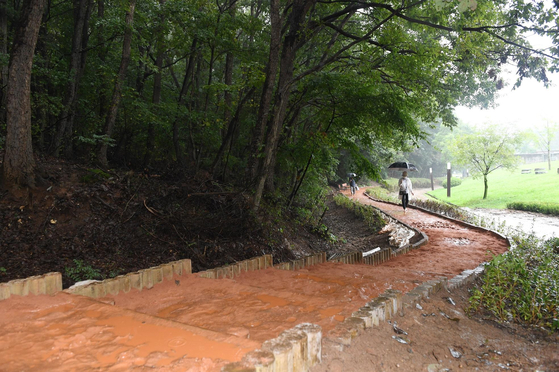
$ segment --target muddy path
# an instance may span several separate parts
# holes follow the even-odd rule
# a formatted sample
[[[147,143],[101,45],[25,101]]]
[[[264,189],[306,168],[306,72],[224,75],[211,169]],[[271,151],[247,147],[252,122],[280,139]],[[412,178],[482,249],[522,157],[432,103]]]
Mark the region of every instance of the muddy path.
[[[118,370],[217,371],[226,363],[239,361],[245,353],[301,323],[320,324],[325,340],[354,312],[390,288],[406,293],[422,283],[442,276],[451,278],[488,260],[491,255],[504,253],[509,246],[503,238],[489,232],[412,209],[405,216],[399,206],[371,201],[360,193],[355,198],[366,204],[374,204],[393,216],[425,232],[429,237],[428,243],[417,249],[376,266],[325,262],[295,271],[270,268],[242,273],[237,277],[225,279],[205,279],[193,274],[176,277],[143,290],[134,289],[95,300],[65,293],[54,296],[15,296],[0,302],[0,363],[7,371],[74,370]],[[324,347],[324,371],[335,370],[333,351]],[[352,369],[347,365],[349,371],[390,370],[380,365],[358,365]],[[366,240],[366,232],[360,230],[355,245],[362,246]],[[411,364],[403,370],[414,371],[427,370],[418,364]],[[391,350],[381,344],[373,344],[372,348],[380,353]],[[397,365],[401,364],[399,356],[381,363]],[[18,356],[26,349],[28,357],[24,359]],[[205,342],[213,347],[200,348]],[[147,342],[155,334],[158,340]],[[378,234],[371,231],[371,238]]]
[[[541,329],[508,323],[500,324],[482,314],[468,312],[469,286],[463,286],[452,290],[444,289],[421,302],[420,306],[409,308],[393,318],[363,332],[349,346],[342,349],[327,345],[323,350],[323,359],[321,364],[313,368],[311,372],[413,371],[559,371],[559,334],[551,335]],[[404,214],[401,206],[371,201],[360,192],[354,197],[361,202],[373,205],[401,220],[424,231],[429,236],[429,244],[416,251],[382,264],[387,267],[442,272],[456,264],[468,266],[467,255],[478,253],[482,258],[484,249],[493,247],[490,239],[485,240],[483,235],[442,219],[411,208]],[[394,331],[394,325],[405,332],[405,336]],[[467,251],[466,258],[461,256]],[[401,337],[399,342],[395,337]]]
[[[405,264],[405,269],[426,271],[443,275],[455,275],[464,270],[472,269],[481,263],[490,260],[492,255],[501,254],[507,250],[507,244],[502,237],[482,229],[472,227],[462,223],[448,220],[435,215],[409,207],[406,214],[401,206],[372,200],[363,194],[365,190],[361,189],[352,197],[364,204],[375,206],[395,218],[407,224],[424,232],[429,238],[428,244],[415,251],[394,259],[383,265],[398,267]]]
[[[533,234],[540,238],[547,239],[553,237],[559,237],[559,217],[555,216],[551,216],[539,213],[504,209],[468,208],[463,209],[478,216],[483,219],[492,220],[498,225],[505,224],[507,228],[520,232],[528,234]],[[414,198],[425,200],[432,199],[428,194],[431,190],[430,188],[414,190],[415,194]]]

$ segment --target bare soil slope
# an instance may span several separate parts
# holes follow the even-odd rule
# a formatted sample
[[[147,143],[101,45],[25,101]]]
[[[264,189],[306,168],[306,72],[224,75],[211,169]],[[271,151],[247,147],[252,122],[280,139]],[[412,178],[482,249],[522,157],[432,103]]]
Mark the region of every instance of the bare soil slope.
[[[184,258],[190,258],[195,272],[266,254],[272,254],[276,263],[323,251],[330,255],[336,252],[364,249],[372,244],[384,247],[388,242],[388,236],[378,236],[364,225],[350,212],[330,202],[324,220],[338,240],[326,240],[307,226],[284,220],[254,219],[249,210],[249,195],[243,192],[231,191],[224,185],[212,180],[207,173],[194,174],[174,172],[163,174],[150,174],[120,171],[108,172],[49,158],[41,163],[46,183],[33,192],[32,202],[13,199],[6,193],[0,195],[0,283],[54,271],[62,273],[64,288],[82,279],[104,279]]]

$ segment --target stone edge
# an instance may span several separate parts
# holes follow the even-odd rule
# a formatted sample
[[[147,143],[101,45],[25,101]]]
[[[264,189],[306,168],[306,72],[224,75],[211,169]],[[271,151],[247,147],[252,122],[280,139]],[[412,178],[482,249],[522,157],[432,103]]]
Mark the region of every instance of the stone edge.
[[[8,282],[0,283],[0,301],[8,299],[13,295],[24,296],[31,295],[52,295],[62,290],[62,274],[58,272],[51,272],[38,276],[34,276],[23,279],[16,279]]]
[[[445,219],[470,228],[483,231],[488,232],[506,241],[510,248],[511,245],[509,238],[500,233],[496,231],[479,226],[460,220],[426,209],[415,205],[409,204],[408,207],[414,209]],[[364,193],[365,196],[374,201],[398,206],[399,204],[384,200],[376,199],[372,197],[366,193]],[[384,212],[392,218],[398,219],[394,217]],[[406,224],[398,220],[401,223],[407,226]]]
[[[165,280],[171,280],[177,276],[187,275],[192,273],[191,259],[182,259],[184,260],[173,261],[168,263],[119,276],[101,281],[94,282],[87,285],[67,289],[63,291],[70,294],[87,296],[93,298],[101,298],[107,295],[116,295],[121,292],[127,293],[134,288],[140,291],[144,289],[149,289]]]
[[[320,326],[310,323],[303,323],[281,333],[278,337],[265,341],[262,345],[261,349],[255,350],[244,355],[241,361],[227,364],[220,370],[223,372],[305,372],[322,361],[322,330]]]
[[[445,277],[441,277],[423,283],[413,289],[405,294],[396,290],[388,290],[378,297],[373,299],[358,310],[352,313],[352,317],[347,318],[339,325],[325,335],[324,341],[338,350],[343,351],[347,347],[351,345],[351,341],[366,329],[379,325],[380,322],[390,320],[394,315],[398,314],[404,316],[406,310],[416,306],[423,300],[443,289],[449,291],[471,283],[484,272],[485,263],[483,263],[476,268],[471,270],[466,270],[449,280]]]

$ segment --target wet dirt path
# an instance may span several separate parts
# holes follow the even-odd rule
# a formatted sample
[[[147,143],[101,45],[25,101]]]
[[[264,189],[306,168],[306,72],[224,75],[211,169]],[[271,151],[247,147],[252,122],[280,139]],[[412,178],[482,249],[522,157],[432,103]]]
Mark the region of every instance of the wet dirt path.
[[[421,283],[439,276],[452,277],[467,269],[473,269],[493,255],[507,250],[507,242],[493,234],[442,219],[417,210],[411,210],[404,215],[401,207],[370,201],[361,193],[356,196],[363,203],[376,205],[395,217],[425,232],[429,237],[429,243],[418,249],[377,266],[353,265],[329,262],[290,272],[273,268],[243,273],[234,279],[207,279],[191,274],[173,278],[148,289],[109,296],[97,301],[84,297],[62,293],[52,296],[14,296],[0,303],[0,369],[7,371],[34,371],[115,370],[218,371],[227,363],[240,360],[244,354],[261,346],[263,342],[298,324],[307,322],[321,325],[324,336],[362,306],[388,289],[396,289],[406,293]]]
[[[404,213],[402,206],[372,200],[364,195],[364,190],[360,190],[352,197],[367,205],[372,205],[382,210],[393,217],[425,233],[429,239],[429,243],[420,249],[394,259],[382,265],[396,267],[402,265],[411,270],[424,270],[442,275],[456,275],[456,270],[461,271],[474,268],[482,262],[490,260],[493,255],[501,254],[507,250],[507,243],[501,238],[497,237],[494,233],[442,218],[432,214],[416,209],[412,206]]]

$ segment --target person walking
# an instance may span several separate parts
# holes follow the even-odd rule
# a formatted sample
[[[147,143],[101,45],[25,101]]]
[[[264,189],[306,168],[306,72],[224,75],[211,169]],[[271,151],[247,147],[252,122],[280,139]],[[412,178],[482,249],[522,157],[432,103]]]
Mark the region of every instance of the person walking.
[[[355,181],[353,177],[351,177],[349,183],[350,185],[351,195],[354,195],[356,191],[358,188]]]
[[[402,200],[402,204],[404,211],[404,213],[406,213],[406,209],[408,205],[409,200],[409,196],[410,192],[413,196],[414,195],[411,181],[407,176],[407,171],[404,171],[401,178],[400,178],[398,182],[399,190],[399,199]]]

